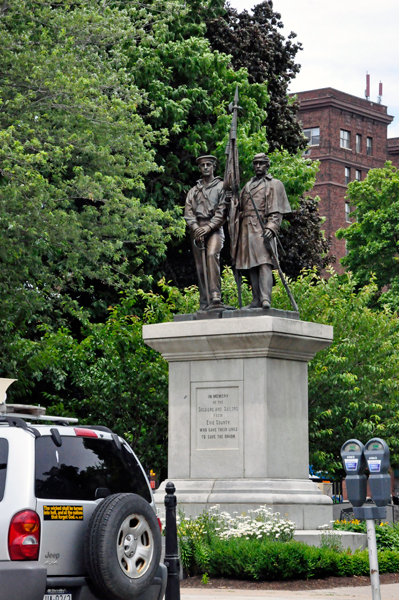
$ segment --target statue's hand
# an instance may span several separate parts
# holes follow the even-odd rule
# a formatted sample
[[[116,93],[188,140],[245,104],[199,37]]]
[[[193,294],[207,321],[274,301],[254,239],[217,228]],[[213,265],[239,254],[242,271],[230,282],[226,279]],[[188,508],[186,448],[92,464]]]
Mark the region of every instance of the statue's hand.
[[[210,233],[211,232],[211,228],[207,225],[203,226],[205,227],[200,227],[195,230],[195,239],[198,240],[204,237]]]
[[[272,240],[274,236],[273,232],[269,229],[266,228],[265,231],[264,236],[263,236],[266,241],[270,241]]]

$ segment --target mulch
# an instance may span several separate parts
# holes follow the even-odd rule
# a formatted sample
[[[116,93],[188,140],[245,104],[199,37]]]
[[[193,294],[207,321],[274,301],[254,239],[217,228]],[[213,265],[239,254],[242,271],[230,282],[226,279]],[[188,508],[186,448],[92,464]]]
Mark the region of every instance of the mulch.
[[[202,576],[193,576],[185,579],[180,582],[182,588],[224,589],[259,590],[282,590],[299,591],[336,588],[341,587],[351,587],[370,586],[370,578],[366,576],[336,577],[329,577],[322,579],[296,580],[284,581],[262,581],[264,582],[231,579],[223,578],[209,578],[208,584],[202,584]],[[399,573],[385,573],[380,575],[380,580],[381,584],[388,584],[399,583]]]

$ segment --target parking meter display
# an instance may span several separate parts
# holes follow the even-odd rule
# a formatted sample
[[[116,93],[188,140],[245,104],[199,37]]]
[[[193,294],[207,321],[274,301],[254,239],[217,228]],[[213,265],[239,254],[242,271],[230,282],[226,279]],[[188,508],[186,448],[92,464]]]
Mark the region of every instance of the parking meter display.
[[[349,457],[344,459],[345,464],[345,468],[347,472],[356,472],[358,467],[358,459],[354,457]]]
[[[385,507],[391,500],[391,477],[389,473],[390,461],[390,453],[389,448],[385,441],[379,438],[373,438],[367,442],[364,452],[367,461],[369,472],[369,483],[371,496],[376,506]]]
[[[370,473],[379,473],[381,470],[381,460],[373,459],[369,459],[368,461],[368,465]]]
[[[364,454],[367,461],[370,474],[377,473],[387,474],[389,469],[390,452],[386,442],[378,438],[375,438],[368,441],[365,447]]]
[[[363,505],[366,499],[367,489],[367,478],[365,474],[367,464],[364,455],[364,445],[358,440],[353,439],[344,443],[341,449],[341,455],[344,467],[347,475],[346,480],[346,485],[348,498],[354,507],[359,507]]]

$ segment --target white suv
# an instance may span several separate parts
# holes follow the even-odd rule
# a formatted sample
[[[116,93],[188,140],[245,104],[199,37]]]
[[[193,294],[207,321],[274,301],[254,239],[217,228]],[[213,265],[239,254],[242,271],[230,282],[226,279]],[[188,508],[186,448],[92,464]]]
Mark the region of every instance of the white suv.
[[[0,417],[0,600],[129,600],[134,597],[143,600],[162,600],[165,591],[167,575],[166,567],[161,562],[161,535],[149,482],[138,460],[128,444],[107,428],[80,426],[70,423],[77,420],[43,417],[39,419],[53,420],[53,424],[38,424],[34,420],[12,415]]]

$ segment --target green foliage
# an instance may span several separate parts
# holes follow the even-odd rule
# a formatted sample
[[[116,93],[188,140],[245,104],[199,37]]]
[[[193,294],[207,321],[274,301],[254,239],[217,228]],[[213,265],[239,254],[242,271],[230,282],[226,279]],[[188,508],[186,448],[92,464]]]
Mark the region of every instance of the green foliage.
[[[209,546],[209,561],[205,572],[211,577],[224,577],[264,581],[300,579],[321,578],[332,576],[357,576],[369,574],[369,559],[367,550],[357,551],[352,555],[349,551],[343,552],[337,551],[337,548],[322,547],[318,548],[294,541],[286,542],[272,542],[265,540],[248,540],[244,538],[234,538],[227,541],[214,537]],[[378,552],[379,568],[381,573],[397,573],[399,566],[399,552],[395,550],[383,550]],[[198,564],[189,570],[189,574],[203,573],[204,571]]]
[[[297,279],[303,270],[316,268],[318,273],[336,261],[329,253],[331,242],[325,239],[322,229],[322,220],[318,208],[319,198],[304,197],[300,200],[299,207],[287,216],[279,235],[284,252],[280,252],[279,258],[282,270],[290,279]]]
[[[285,149],[293,154],[307,146],[297,117],[298,103],[287,95],[290,82],[299,71],[300,65],[295,62],[296,55],[303,45],[294,42],[296,34],[291,32],[286,40],[281,32],[283,25],[280,14],[274,11],[272,1],[268,0],[256,4],[250,13],[245,10],[239,14],[230,4],[225,4],[225,11],[215,15],[213,11],[203,15],[207,26],[207,36],[215,50],[230,55],[234,70],[247,69],[250,83],[260,83],[267,82],[270,99],[267,116],[265,121],[270,149]]]
[[[399,237],[399,171],[388,161],[383,168],[370,170],[366,178],[360,182],[353,182],[348,186],[347,199],[354,208],[353,214],[356,221],[346,229],[337,231],[337,237],[347,239],[348,255],[342,259],[342,264],[352,270],[358,282],[363,285],[369,280],[371,272],[375,275],[377,287],[381,295],[379,300],[380,304],[390,304],[394,310],[398,310],[399,304],[399,263],[398,259]]]
[[[229,55],[213,50],[205,35],[205,25],[197,20],[199,11],[208,11],[208,2],[189,2],[186,9],[153,30],[145,43],[132,44],[129,48],[129,70],[139,88],[149,96],[150,104],[140,111],[145,121],[155,131],[163,131],[168,138],[154,144],[156,163],[161,167],[146,180],[146,200],[158,207],[171,209],[177,204],[183,205],[188,190],[199,177],[194,159],[201,154],[210,153],[217,154],[223,169],[225,158],[225,151],[231,119],[228,108],[238,84],[240,92],[240,104],[243,109],[240,119],[238,136],[243,164],[243,176],[247,178],[252,156],[262,148],[267,149],[265,121],[268,98],[266,83],[249,83],[247,70],[233,71]],[[172,1],[171,6],[179,4]]]
[[[336,534],[330,530],[323,530],[320,535],[320,544],[321,548],[332,550],[336,552],[342,552],[344,551],[341,539],[338,534]]]
[[[255,540],[238,539],[222,540],[214,538],[210,547],[210,557],[206,572],[212,577],[225,577],[241,579],[254,579],[262,581],[319,578],[334,576],[357,576],[369,574],[369,563],[367,550],[357,551],[353,554],[346,552],[338,552],[334,549],[328,548],[318,548],[294,541],[285,543]],[[378,553],[380,572],[396,572],[399,567],[399,551],[384,550]]]
[[[399,327],[397,318],[387,309],[373,309],[369,307],[377,289],[373,280],[359,289],[353,276],[349,273],[342,276],[333,275],[327,280],[319,278],[314,272],[307,272],[290,285],[299,307],[301,319],[334,326],[334,340],[330,347],[318,353],[309,365],[309,414],[310,462],[316,470],[326,470],[331,475],[343,476],[340,454],[340,448],[345,440],[353,437],[366,440],[374,436],[384,437],[390,447],[392,464],[399,464],[399,446],[398,442],[399,424],[398,366],[399,356]],[[280,281],[274,289],[272,302],[274,307],[290,309],[290,303]]]
[[[181,557],[184,568],[190,573],[204,572],[209,566],[215,541],[219,540],[240,539],[263,540],[287,542],[292,539],[295,528],[294,523],[280,517],[280,513],[275,513],[263,506],[256,510],[249,511],[239,515],[234,512],[233,516],[226,512],[219,513],[217,505],[205,511],[195,518],[186,518],[183,511],[179,511],[178,524],[177,530]]]
[[[49,413],[64,416],[77,416],[81,423],[104,425],[127,439],[147,467],[158,471],[166,465],[167,431],[167,383],[168,375],[167,364],[158,353],[149,348],[142,340],[142,320],[135,315],[135,300],[122,299],[119,305],[109,309],[109,316],[106,322],[98,324],[87,323],[82,341],[78,341],[66,328],[61,328],[56,332],[47,331],[40,342],[25,344],[23,357],[26,361],[26,368],[33,378],[44,379],[52,393],[45,394],[44,403],[50,405]]]
[[[377,548],[379,550],[390,550],[399,552],[399,523],[388,523],[383,522],[375,525],[376,532]],[[353,520],[351,521],[334,521],[334,530],[352,531],[362,533],[367,533],[366,521]]]
[[[0,86],[0,215],[3,235],[0,240],[0,258],[2,265],[0,280],[1,306],[2,369],[4,374],[12,374],[14,366],[7,350],[17,335],[39,336],[38,325],[43,322],[55,327],[77,316],[80,307],[96,318],[105,316],[108,305],[117,299],[119,290],[131,290],[151,282],[150,274],[163,258],[168,241],[183,234],[184,226],[179,209],[165,212],[139,201],[137,195],[142,188],[145,175],[158,168],[154,160],[154,144],[163,142],[165,135],[162,130],[154,132],[138,112],[149,102],[127,70],[126,41],[149,38],[149,15],[135,5],[124,9],[94,0],[51,4],[34,0],[11,0],[3,6],[0,16],[0,58],[2,76]]]

